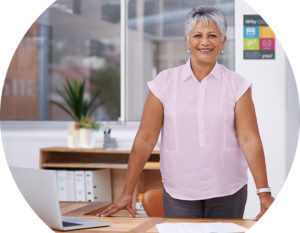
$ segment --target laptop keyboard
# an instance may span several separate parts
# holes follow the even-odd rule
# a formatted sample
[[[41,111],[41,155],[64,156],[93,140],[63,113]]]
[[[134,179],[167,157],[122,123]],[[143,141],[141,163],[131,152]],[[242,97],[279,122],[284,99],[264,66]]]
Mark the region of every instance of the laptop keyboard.
[[[80,224],[69,222],[62,221],[63,227],[76,226],[81,225],[83,224]]]

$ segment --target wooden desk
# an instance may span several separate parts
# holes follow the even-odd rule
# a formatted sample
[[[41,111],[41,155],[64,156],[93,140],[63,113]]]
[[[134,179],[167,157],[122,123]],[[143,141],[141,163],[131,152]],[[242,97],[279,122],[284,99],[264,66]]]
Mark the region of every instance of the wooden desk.
[[[145,218],[117,217],[108,217],[100,218],[95,216],[95,214],[102,209],[104,209],[107,204],[105,203],[82,203],[84,202],[78,203],[63,202],[61,205],[61,211],[62,215],[77,217],[99,221],[108,222],[112,225],[108,227],[85,229],[76,230],[68,232],[93,233],[105,233],[109,232],[120,233],[128,232],[143,233],[154,233],[158,232],[155,225],[160,223],[181,222],[229,222],[237,224],[247,228],[249,228],[256,222],[251,220],[237,219],[232,220],[226,219],[194,219],[162,218]],[[59,230],[54,232],[60,232]]]

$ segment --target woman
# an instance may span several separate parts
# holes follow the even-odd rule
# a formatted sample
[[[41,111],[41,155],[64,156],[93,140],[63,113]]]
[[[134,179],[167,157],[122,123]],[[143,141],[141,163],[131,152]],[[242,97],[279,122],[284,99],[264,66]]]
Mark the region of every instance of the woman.
[[[156,78],[148,83],[150,90],[146,100],[140,126],[134,141],[129,161],[126,183],[122,195],[111,205],[98,216],[109,216],[122,209],[127,209],[134,218],[136,215],[132,208],[132,194],[138,178],[156,143],[161,129],[162,133],[160,156],[160,161],[163,184],[164,217],[207,218],[243,218],[247,195],[247,166],[251,170],[257,188],[261,206],[261,210],[256,219],[257,221],[270,206],[274,199],[271,195],[267,179],[264,154],[259,134],[251,92],[251,83],[236,73],[217,63],[217,57],[222,50],[226,39],[226,21],[224,15],[214,7],[206,6],[200,6],[192,10],[187,16],[185,24],[186,35],[185,39],[190,58],[185,65],[180,66],[166,70],[158,74]]]

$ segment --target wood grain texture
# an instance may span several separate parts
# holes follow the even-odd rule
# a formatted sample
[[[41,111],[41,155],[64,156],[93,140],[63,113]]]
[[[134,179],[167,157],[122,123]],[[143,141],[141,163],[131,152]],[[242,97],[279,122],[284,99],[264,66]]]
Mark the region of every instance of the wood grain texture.
[[[244,227],[249,228],[255,224],[255,221],[243,219],[195,219],[173,218],[142,218],[120,217],[97,217],[92,215],[93,210],[95,214],[101,207],[105,206],[105,203],[91,203],[84,202],[80,203],[61,203],[60,205],[63,210],[66,206],[73,211],[67,213],[69,216],[80,217],[80,218],[89,219],[97,221],[110,222],[111,226],[107,227],[86,229],[70,231],[68,232],[85,233],[105,233],[109,232],[122,233],[126,232],[135,233],[158,233],[157,229],[155,225],[160,223],[191,222],[229,222],[237,224]],[[54,232],[60,232],[59,230]]]
[[[108,168],[119,169],[127,169],[130,151],[111,150],[105,150],[101,148],[93,148],[89,149],[77,148],[53,147],[49,148],[44,148],[40,149],[40,168],[44,169],[55,168],[68,168],[83,169],[85,168],[90,169]],[[153,151],[148,161],[145,165],[144,169],[151,170],[159,170],[159,151]]]
[[[101,153],[114,154],[118,153],[119,154],[129,154],[130,152],[130,150],[108,150],[101,148],[88,148],[90,149],[82,148],[77,148],[59,147],[49,147],[45,148],[42,148],[41,151],[46,152],[73,152],[78,153],[76,152],[93,153]],[[157,150],[155,150],[151,153],[154,154],[159,155],[159,151]]]

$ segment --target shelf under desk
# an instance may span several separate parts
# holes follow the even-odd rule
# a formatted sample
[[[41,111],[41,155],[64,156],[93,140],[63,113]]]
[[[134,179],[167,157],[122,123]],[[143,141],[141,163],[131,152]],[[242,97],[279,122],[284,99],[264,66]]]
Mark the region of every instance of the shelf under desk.
[[[104,168],[111,169],[112,190],[113,200],[117,199],[122,192],[125,182],[129,156],[130,152],[129,150],[106,150],[102,148],[94,148],[90,149],[76,148],[54,147],[40,148],[40,169],[97,169]],[[159,151],[153,151],[150,156],[146,164],[140,177],[134,193],[135,196],[139,193],[144,193],[146,190],[154,188],[162,188],[162,184],[159,163]]]
[[[104,168],[127,169],[127,167],[130,151],[120,150],[105,150],[101,148],[84,149],[80,148],[73,148],[53,147],[50,148],[44,148],[40,149],[40,168],[46,169],[49,168],[88,168],[92,169],[93,168]],[[153,151],[149,159],[144,168],[144,169],[148,169],[159,170],[159,151]]]

